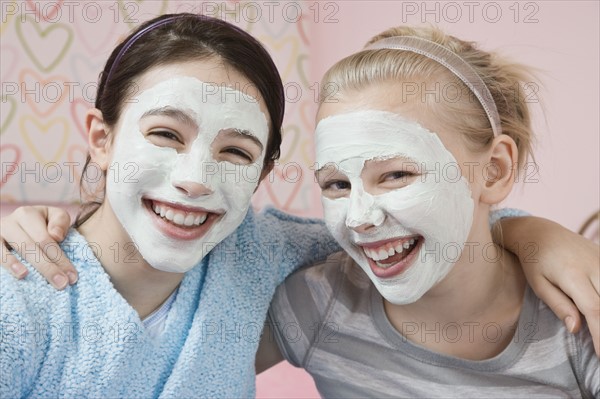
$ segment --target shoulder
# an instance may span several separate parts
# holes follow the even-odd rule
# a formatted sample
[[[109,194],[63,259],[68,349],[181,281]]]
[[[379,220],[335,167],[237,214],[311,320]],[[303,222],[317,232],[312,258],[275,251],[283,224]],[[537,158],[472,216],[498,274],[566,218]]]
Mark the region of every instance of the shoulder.
[[[275,284],[280,284],[286,276],[299,267],[321,261],[334,252],[339,251],[339,247],[321,220],[297,217],[272,208],[268,208],[258,214],[250,210],[244,221],[234,234],[219,244],[219,250],[243,254],[242,262],[252,262],[256,264],[255,273],[265,272],[271,274]]]
[[[312,314],[312,319],[324,319],[331,303],[339,298],[349,296],[348,293],[369,288],[369,279],[347,254],[343,251],[332,254],[324,261],[301,269],[289,276],[282,285],[278,287],[273,303],[273,307],[280,307],[279,311],[287,314],[289,310],[300,315]]]
[[[330,236],[323,221],[319,219],[311,218],[304,218],[289,214],[271,207],[267,207],[263,211],[253,214],[256,232],[264,236],[280,237],[301,236],[311,235],[312,237],[319,236],[324,238]]]
[[[2,344],[0,351],[0,369],[7,372],[0,373],[0,396],[4,394],[8,396],[21,396],[28,392],[49,352],[61,345],[55,343],[57,335],[61,329],[71,321],[71,302],[73,291],[72,287],[68,287],[61,291],[55,289],[27,262],[20,258],[18,259],[28,268],[29,274],[22,280],[17,280],[8,272],[4,268],[0,268],[0,330]]]
[[[370,281],[366,275],[362,270],[346,252],[341,251],[332,254],[324,261],[315,264],[301,269],[290,276],[285,283],[288,286],[295,284],[299,284],[302,280],[307,287],[319,287],[328,286],[332,292],[336,286],[354,286],[365,289],[370,286]]]
[[[290,276],[278,287],[269,312],[269,320],[275,333],[275,337],[282,354],[288,361],[297,366],[305,365],[312,347],[318,344],[319,332],[349,321],[354,311],[363,309],[369,296],[364,294],[370,287],[369,279],[345,252],[338,252],[331,255],[325,261],[301,269]],[[327,334],[334,334],[336,330],[328,331]]]
[[[322,289],[327,287],[326,291],[332,292],[335,286],[342,276],[343,271],[347,262],[348,257],[346,253],[342,252],[337,252],[332,254],[325,260],[309,266],[302,268],[291,275],[286,279],[283,285],[288,288],[294,288],[298,286],[305,288],[317,288]]]
[[[27,267],[29,274],[22,280],[17,280],[2,268],[0,268],[0,276],[2,287],[0,294],[2,301],[2,314],[21,315],[18,317],[30,317],[39,322],[43,320],[59,317],[61,312],[68,312],[69,304],[74,293],[74,287],[68,286],[63,290],[57,290],[48,283],[45,277],[40,274],[32,265],[15,253],[16,257]],[[78,289],[86,285],[87,277],[91,274],[104,274],[102,269],[87,242],[81,235],[74,230],[70,230],[65,239],[60,245],[66,256],[73,263],[79,274]],[[46,249],[49,254],[55,254],[58,258],[60,251],[56,249]]]
[[[62,250],[78,271],[80,273],[86,273],[88,269],[93,269],[94,271],[103,270],[103,269],[99,261],[96,257],[95,251],[101,251],[101,248],[97,244],[88,242],[76,229],[70,229],[65,238],[60,244]]]
[[[569,333],[564,324],[548,306],[533,293],[532,289],[528,287],[524,302],[533,305],[534,309],[533,317],[519,329],[521,336],[528,347],[527,354],[543,361],[546,369],[561,370],[565,376],[570,372],[575,375],[581,390],[589,392],[594,397],[600,396],[600,380],[596,378],[600,370],[600,360],[595,353],[591,333],[585,321],[578,333]]]
[[[308,218],[296,216],[282,211],[272,207],[267,207],[262,211],[255,214],[257,220],[277,220],[283,223],[297,224],[308,225],[316,225],[324,227],[324,223],[322,219],[314,218]]]
[[[592,397],[596,398],[600,397],[600,378],[597,377],[600,375],[600,358],[596,355],[590,330],[586,322],[582,327],[575,337],[577,349],[578,367],[577,374],[581,377],[583,384],[582,388],[588,391]]]
[[[230,244],[238,246],[258,245],[263,246],[273,245],[298,246],[306,246],[307,243],[322,242],[328,244],[334,240],[327,230],[323,221],[318,219],[304,218],[292,215],[273,208],[269,207],[258,213],[250,209],[241,225],[226,241]]]

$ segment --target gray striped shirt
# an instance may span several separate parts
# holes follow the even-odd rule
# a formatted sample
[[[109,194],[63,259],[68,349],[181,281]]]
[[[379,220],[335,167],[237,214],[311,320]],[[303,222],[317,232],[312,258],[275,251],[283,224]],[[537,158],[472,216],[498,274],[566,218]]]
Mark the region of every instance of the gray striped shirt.
[[[435,398],[473,397],[504,398],[600,398],[600,369],[587,326],[578,334],[570,334],[554,313],[527,288],[515,334],[507,348],[494,358],[480,361],[467,360],[433,352],[408,340],[391,325],[385,313],[382,298],[364,272],[344,252],[332,256],[324,263],[304,269],[292,275],[278,288],[269,313],[269,322],[273,324],[274,336],[284,357],[293,365],[304,368],[311,374],[321,395],[325,397],[353,398],[358,397],[412,397]],[[437,331],[425,331],[424,334],[436,334],[442,339],[456,336],[456,329],[441,325]],[[499,326],[480,326],[493,340]]]

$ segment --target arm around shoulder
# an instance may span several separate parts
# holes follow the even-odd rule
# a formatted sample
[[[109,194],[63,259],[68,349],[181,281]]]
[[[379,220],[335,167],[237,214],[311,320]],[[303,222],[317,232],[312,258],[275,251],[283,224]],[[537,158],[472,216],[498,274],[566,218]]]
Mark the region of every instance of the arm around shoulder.
[[[340,250],[339,244],[331,236],[322,220],[294,216],[275,209],[271,208],[256,216],[261,240],[267,247],[275,251],[271,257],[279,268],[279,277],[281,281],[291,273],[301,267],[317,263],[326,259],[328,255]]]

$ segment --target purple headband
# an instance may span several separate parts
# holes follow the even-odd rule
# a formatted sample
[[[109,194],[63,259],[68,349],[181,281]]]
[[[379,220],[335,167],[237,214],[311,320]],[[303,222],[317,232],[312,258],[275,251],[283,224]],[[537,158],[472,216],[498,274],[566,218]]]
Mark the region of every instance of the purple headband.
[[[129,40],[121,49],[115,59],[110,68],[105,84],[109,82],[112,76],[113,71],[116,65],[118,65],[120,61],[123,56],[134,43],[142,36],[146,33],[156,28],[164,25],[169,23],[178,18],[180,18],[184,15],[173,15],[173,16],[157,21],[151,24],[143,29],[139,31],[133,36]]]

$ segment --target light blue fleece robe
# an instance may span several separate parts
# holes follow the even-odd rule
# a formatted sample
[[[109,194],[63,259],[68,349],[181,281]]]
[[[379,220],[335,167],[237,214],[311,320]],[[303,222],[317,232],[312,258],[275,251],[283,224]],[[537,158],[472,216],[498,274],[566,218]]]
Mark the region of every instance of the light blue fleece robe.
[[[168,316],[163,334],[155,340],[147,334],[137,313],[116,290],[85,239],[72,229],[61,246],[79,272],[79,283],[58,292],[25,261],[30,272],[24,281],[17,281],[3,267],[0,271],[0,397],[127,398],[246,398],[255,396],[255,355],[267,310],[276,287],[296,268],[322,260],[339,249],[321,221],[299,218],[272,209],[260,214],[249,213],[240,227],[214,249],[184,277]],[[502,216],[510,216],[512,211],[503,209]]]

